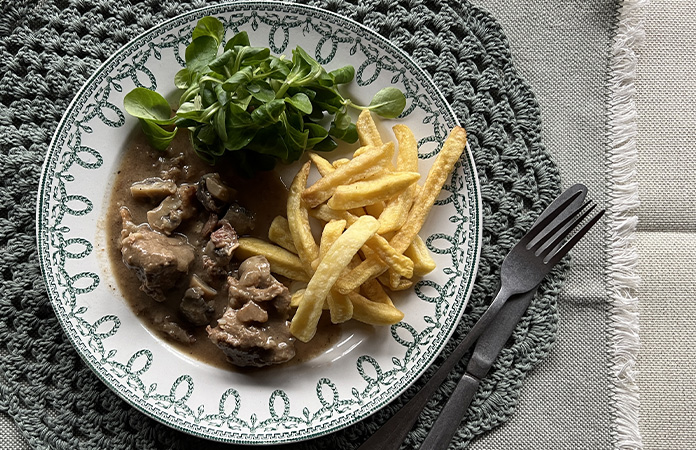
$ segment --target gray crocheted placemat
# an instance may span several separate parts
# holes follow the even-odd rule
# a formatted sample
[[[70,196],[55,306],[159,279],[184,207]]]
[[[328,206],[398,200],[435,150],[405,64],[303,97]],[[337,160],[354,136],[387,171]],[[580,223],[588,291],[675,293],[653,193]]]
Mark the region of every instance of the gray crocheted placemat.
[[[78,356],[65,337],[49,303],[39,270],[35,240],[35,194],[46,149],[63,112],[84,81],[108,56],[139,33],[182,12],[216,2],[158,0],[41,0],[34,2],[3,2],[0,6],[0,318],[0,409],[12,416],[32,447],[71,449],[146,449],[231,448],[176,432],[134,410],[103,385]],[[539,113],[534,97],[513,67],[505,35],[492,17],[465,1],[449,0],[322,0],[308,3],[340,13],[378,31],[408,53],[433,77],[467,130],[480,177],[484,219],[483,247],[476,285],[462,321],[436,366],[465,334],[486,307],[496,289],[499,265],[506,252],[559,190],[559,173],[541,144]],[[556,300],[567,266],[552,272],[479,391],[454,441],[459,449],[480,434],[504,422],[513,413],[525,374],[547,355],[554,340],[557,320]],[[364,421],[332,435],[283,448],[352,448],[361,442],[417,390],[419,381],[395,402]],[[413,448],[422,439],[439,409],[438,402],[454,388],[453,375],[422,415],[404,448]]]

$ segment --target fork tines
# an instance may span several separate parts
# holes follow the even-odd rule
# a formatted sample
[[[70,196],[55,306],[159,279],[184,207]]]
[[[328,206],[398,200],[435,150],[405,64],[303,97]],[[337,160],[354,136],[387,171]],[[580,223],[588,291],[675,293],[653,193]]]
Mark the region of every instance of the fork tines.
[[[550,230],[542,232],[531,242],[526,247],[535,250],[535,255],[543,257],[546,264],[557,264],[568,252],[604,214],[605,210],[601,210],[588,220],[586,220],[592,211],[594,211],[597,205],[591,201],[586,202],[571,212]],[[582,226],[571,236],[572,231],[582,224]]]

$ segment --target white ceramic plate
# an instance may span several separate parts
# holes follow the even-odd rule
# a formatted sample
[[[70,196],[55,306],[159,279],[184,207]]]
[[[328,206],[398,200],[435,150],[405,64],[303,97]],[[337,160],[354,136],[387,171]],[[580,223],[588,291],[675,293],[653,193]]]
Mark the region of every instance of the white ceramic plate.
[[[123,110],[123,96],[137,85],[152,88],[165,95],[174,94],[173,76],[183,64],[182,54],[198,19],[211,14],[223,20],[229,34],[246,29],[253,44],[269,46],[275,54],[288,54],[299,44],[330,70],[350,63],[356,67],[356,79],[346,94],[366,105],[377,90],[392,84],[404,90],[409,101],[402,120],[413,129],[420,142],[421,171],[426,173],[449,130],[458,123],[456,117],[429,77],[406,55],[376,33],[339,15],[307,6],[269,2],[240,2],[201,9],[168,21],[148,31],[119,50],[87,81],[67,110],[50,145],[41,179],[37,210],[37,235],[41,265],[52,304],[64,329],[79,353],[104,383],[139,410],[172,427],[199,436],[225,442],[260,444],[290,442],[321,436],[364,419],[398,396],[430,365],[456,327],[472,289],[479,256],[481,225],[480,193],[472,157],[468,150],[446,185],[421,234],[434,253],[438,268],[396,301],[405,314],[404,321],[387,329],[348,328],[338,344],[309,362],[247,374],[215,368],[184,355],[152,333],[136,318],[120,294],[108,286],[115,285],[107,258],[102,223],[110,193],[111,183],[127,139],[139,124]],[[381,123],[385,138],[392,138],[390,120]]]

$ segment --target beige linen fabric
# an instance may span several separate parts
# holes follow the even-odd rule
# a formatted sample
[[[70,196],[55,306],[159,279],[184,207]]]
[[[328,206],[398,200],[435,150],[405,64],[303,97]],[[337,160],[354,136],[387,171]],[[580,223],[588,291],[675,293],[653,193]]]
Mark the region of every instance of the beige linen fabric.
[[[696,1],[654,0],[644,10],[644,24],[646,40],[639,59],[636,84],[638,91],[639,132],[638,136],[640,193],[639,223],[637,244],[640,255],[640,270],[642,281],[640,292],[641,348],[638,364],[641,396],[640,425],[645,450],[692,450],[696,444],[696,359],[693,346],[696,341],[696,169],[696,35]]]

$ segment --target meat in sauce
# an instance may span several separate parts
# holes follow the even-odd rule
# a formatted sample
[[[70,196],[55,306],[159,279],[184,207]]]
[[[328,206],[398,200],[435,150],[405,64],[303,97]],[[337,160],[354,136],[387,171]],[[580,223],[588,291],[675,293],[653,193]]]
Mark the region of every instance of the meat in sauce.
[[[251,366],[258,367],[286,362],[295,357],[294,338],[289,332],[290,296],[288,289],[271,275],[269,262],[262,256],[253,256],[241,263],[237,276],[229,276],[227,282],[228,286],[229,302],[227,309],[214,328],[208,326],[207,331],[212,342],[218,346],[232,363],[239,366]]]
[[[187,273],[195,257],[194,248],[181,236],[171,237],[152,230],[148,224],[136,225],[132,222],[132,216],[127,208],[123,207],[120,210],[122,220],[121,245],[121,251],[124,264],[133,271],[141,282],[140,289],[156,301],[161,302],[165,300],[164,291],[174,285]]]
[[[240,179],[224,163],[211,167],[199,160],[190,148],[188,139],[177,140],[165,155],[138,141],[127,151],[115,183],[109,220],[113,263],[126,269],[114,268],[122,291],[135,310],[154,330],[201,359],[219,365],[225,360],[240,367],[261,367],[310,358],[315,350],[295,341],[289,332],[290,298],[288,288],[271,274],[269,264],[262,255],[239,262],[233,257],[240,236],[249,235],[265,239],[271,219],[284,213],[287,191],[278,178],[266,173],[256,180]],[[325,336],[317,341],[327,345],[338,336]]]

